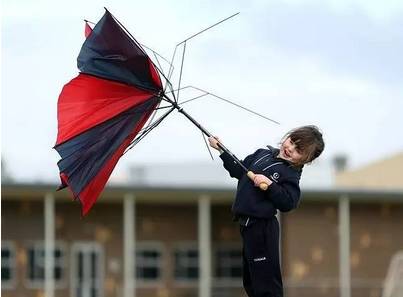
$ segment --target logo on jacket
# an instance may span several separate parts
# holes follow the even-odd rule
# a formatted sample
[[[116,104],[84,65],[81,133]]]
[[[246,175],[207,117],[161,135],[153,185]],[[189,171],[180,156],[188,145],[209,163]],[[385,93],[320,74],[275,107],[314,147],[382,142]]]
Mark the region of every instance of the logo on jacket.
[[[279,177],[280,179],[280,174],[277,172],[273,173],[270,177],[274,180],[272,181],[278,182]]]

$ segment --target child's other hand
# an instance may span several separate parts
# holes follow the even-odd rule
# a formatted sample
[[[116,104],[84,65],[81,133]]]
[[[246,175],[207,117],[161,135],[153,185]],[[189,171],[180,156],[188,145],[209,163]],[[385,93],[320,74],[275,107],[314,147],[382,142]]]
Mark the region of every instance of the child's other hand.
[[[218,137],[214,137],[212,136],[208,138],[209,143],[211,147],[217,150],[221,151],[221,150],[218,145],[218,144],[220,141]]]
[[[272,181],[264,175],[260,174],[255,174],[254,180],[252,181],[254,181],[254,185],[257,187],[258,187],[263,183],[268,185],[269,186],[271,185]]]

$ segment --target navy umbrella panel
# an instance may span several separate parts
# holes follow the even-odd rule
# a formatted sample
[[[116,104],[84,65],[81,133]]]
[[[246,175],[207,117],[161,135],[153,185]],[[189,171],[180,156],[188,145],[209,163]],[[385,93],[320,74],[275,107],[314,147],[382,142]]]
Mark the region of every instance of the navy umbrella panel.
[[[157,92],[161,89],[161,80],[150,59],[141,47],[132,37],[127,34],[125,29],[119,24],[107,9],[105,14],[92,30],[91,34],[89,34],[82,47],[77,60],[77,66],[81,72],[93,75],[110,80],[114,80]]]
[[[107,10],[104,15],[91,32],[86,30],[87,37],[78,56],[79,75],[64,86],[58,100],[58,134],[55,148],[62,158],[58,163],[61,181],[61,188],[69,187],[75,199],[79,199],[82,205],[82,214],[86,215],[98,198],[118,161],[128,147],[161,102],[162,85],[158,72],[149,58],[134,39],[126,33],[124,29]]]

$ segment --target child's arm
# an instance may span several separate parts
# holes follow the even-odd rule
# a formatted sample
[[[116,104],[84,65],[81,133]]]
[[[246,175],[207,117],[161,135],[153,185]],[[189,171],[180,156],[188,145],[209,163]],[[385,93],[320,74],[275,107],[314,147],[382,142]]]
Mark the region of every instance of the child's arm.
[[[223,153],[223,151],[218,145],[218,144],[220,141],[218,137],[210,137],[208,138],[210,146],[219,151],[221,153],[219,154]]]
[[[255,186],[259,187],[260,183],[266,183],[268,186],[267,192],[267,196],[272,202],[275,208],[279,209],[280,211],[285,212],[289,211],[297,207],[300,198],[299,177],[293,176],[288,177],[280,184],[273,182],[266,176],[261,174],[256,174],[254,180]]]
[[[268,185],[269,186],[273,183],[269,178],[262,174],[255,174],[254,178],[253,179],[254,185],[258,187],[263,183]]]
[[[224,152],[218,145],[220,141],[218,137],[209,137],[208,139],[211,147],[212,147],[220,152],[220,157],[223,161],[223,165],[226,170],[230,173],[230,176],[235,178],[240,179],[242,175],[244,172],[240,165],[233,160],[230,155]]]
[[[239,179],[246,173],[244,169],[236,162],[233,159],[229,154],[221,150],[218,145],[219,141],[219,138],[215,137],[209,137],[208,141],[209,139],[210,146],[219,151],[221,152],[220,157],[223,161],[224,168],[229,172],[230,176]],[[252,161],[254,157],[254,154],[248,156],[241,162],[243,163],[245,167],[250,167],[249,166]]]
[[[221,160],[222,158],[224,168],[228,171],[231,177],[238,179],[240,179],[245,173],[244,169],[237,163],[233,160],[233,159],[228,153],[224,152],[220,155]]]
[[[273,182],[269,188],[268,187],[267,196],[272,202],[274,206],[282,212],[286,212],[291,210],[297,208],[300,198],[301,193],[299,185],[299,176],[292,176],[294,175],[288,177],[280,183]]]

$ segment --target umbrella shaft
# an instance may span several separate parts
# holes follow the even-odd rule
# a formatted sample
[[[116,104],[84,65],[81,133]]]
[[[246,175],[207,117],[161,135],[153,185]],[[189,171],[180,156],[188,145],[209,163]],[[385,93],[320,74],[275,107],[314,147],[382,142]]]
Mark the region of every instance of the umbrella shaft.
[[[181,107],[175,102],[171,102],[176,109],[186,117],[198,128],[206,135],[210,137],[214,136],[207,130],[190,115]],[[236,163],[238,163],[241,167],[243,169],[247,172],[249,171],[237,157],[228,149],[222,144],[218,143],[219,148],[221,149],[230,155]]]

